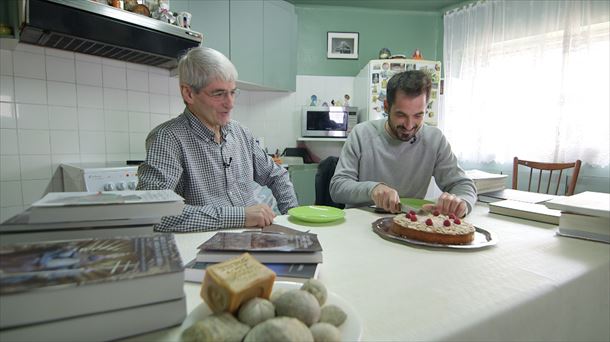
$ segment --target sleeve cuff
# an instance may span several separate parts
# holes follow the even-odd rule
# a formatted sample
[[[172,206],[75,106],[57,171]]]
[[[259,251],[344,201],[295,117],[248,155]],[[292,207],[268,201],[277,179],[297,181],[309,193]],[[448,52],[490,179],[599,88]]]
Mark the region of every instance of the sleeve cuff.
[[[245,227],[245,208],[241,207],[222,207],[221,217],[222,219],[221,224],[221,228],[240,228]]]

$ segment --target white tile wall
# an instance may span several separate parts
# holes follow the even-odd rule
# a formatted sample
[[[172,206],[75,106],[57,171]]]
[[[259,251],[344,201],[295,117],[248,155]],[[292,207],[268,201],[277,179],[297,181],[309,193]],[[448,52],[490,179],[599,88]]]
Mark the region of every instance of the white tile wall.
[[[47,48],[18,44],[14,50],[0,50],[0,222],[19,212],[41,197],[46,192],[55,189],[54,178],[59,164],[66,162],[89,162],[122,161],[128,159],[143,159],[145,155],[145,139],[150,129],[179,114],[184,108],[176,77],[170,77],[167,70]],[[266,146],[271,151],[297,145],[296,137],[300,135],[301,106],[308,105],[310,96],[315,93],[321,101],[329,101],[353,93],[351,77],[338,77],[298,76],[296,93],[242,91],[233,109],[233,118],[248,127],[256,137],[264,137]],[[313,143],[308,146],[313,151],[319,150],[321,154],[338,154],[341,145],[326,147]]]

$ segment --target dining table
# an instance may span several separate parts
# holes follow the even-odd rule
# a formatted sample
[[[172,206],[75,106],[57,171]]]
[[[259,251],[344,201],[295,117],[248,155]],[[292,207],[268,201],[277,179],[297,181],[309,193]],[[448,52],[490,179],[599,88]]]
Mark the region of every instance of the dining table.
[[[394,215],[379,213],[368,207],[346,209],[344,218],[332,222],[320,223],[303,222],[289,215],[276,216],[275,224],[316,234],[323,248],[323,260],[318,278],[332,294],[349,305],[352,322],[357,322],[357,334],[349,338],[364,341],[610,341],[610,244],[560,236],[556,234],[557,226],[489,213],[487,203],[477,203],[464,221],[472,223],[479,231],[488,233],[489,243],[469,248],[438,247],[382,238],[373,228],[377,221]],[[174,234],[184,263],[196,257],[198,246],[217,232]],[[183,325],[130,338],[130,341],[179,340],[180,333],[187,327]],[[187,300],[187,316],[204,304],[199,294],[201,284],[184,282],[184,290]]]

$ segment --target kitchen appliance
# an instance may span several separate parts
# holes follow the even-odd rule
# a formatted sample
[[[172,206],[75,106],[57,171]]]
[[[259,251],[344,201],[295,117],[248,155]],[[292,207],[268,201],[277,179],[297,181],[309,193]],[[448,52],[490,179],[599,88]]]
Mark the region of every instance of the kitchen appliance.
[[[121,60],[128,62],[142,64],[171,69],[177,65],[177,58],[188,49],[200,45],[203,39],[202,34],[191,30],[173,25],[138,14],[92,1],[56,0],[21,0],[19,8],[20,31],[19,38],[20,42]]]
[[[426,124],[437,126],[439,114],[440,78],[441,61],[416,60],[412,59],[379,59],[369,61],[361,70],[354,80],[354,95],[353,103],[360,108],[358,115],[358,122],[378,119],[388,117],[384,110],[384,103],[387,93],[387,83],[394,74],[408,70],[424,70],[430,74],[432,81],[432,87],[430,96],[424,121]]]
[[[79,192],[86,191],[90,192],[103,191],[114,191],[135,190],[138,181],[137,174],[137,166],[127,165],[123,162],[107,162],[105,163],[79,163],[61,164],[61,167],[63,175],[64,191]]]
[[[345,138],[358,121],[358,107],[318,106],[310,106],[302,108],[302,128],[301,132],[303,137],[317,137],[340,138]]]

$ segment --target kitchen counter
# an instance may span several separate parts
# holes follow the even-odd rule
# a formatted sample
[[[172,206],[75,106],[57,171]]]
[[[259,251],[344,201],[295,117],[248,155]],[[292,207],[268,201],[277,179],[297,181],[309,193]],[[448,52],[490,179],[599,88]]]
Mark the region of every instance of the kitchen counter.
[[[556,226],[489,214],[486,204],[477,204],[468,220],[477,226],[494,233],[499,240],[496,246],[475,250],[440,249],[397,244],[380,238],[371,230],[371,223],[384,215],[360,209],[347,209],[345,220],[334,224],[312,224],[305,226],[285,216],[276,217],[275,223],[318,234],[324,249],[324,259],[319,278],[333,292],[352,305],[363,323],[362,341],[450,340],[487,341],[531,340],[608,341],[610,337],[610,244],[560,237],[555,234]],[[175,234],[184,262],[195,257],[198,245],[215,233]],[[181,327],[130,338],[134,341],[178,340]],[[184,288],[188,300],[187,309],[189,313],[201,303],[198,284],[185,283]]]

